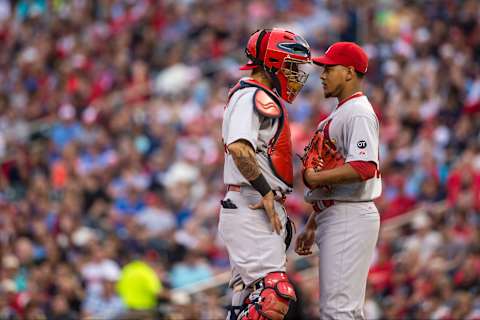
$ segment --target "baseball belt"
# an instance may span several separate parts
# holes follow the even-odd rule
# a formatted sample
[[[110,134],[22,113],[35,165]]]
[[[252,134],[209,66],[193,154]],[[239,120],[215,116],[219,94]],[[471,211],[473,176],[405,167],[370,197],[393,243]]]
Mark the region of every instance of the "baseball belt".
[[[272,190],[274,194],[275,198],[275,200],[283,205],[284,205],[286,201],[286,197],[287,197],[285,193],[281,191],[276,190]],[[249,188],[253,189],[252,187],[248,186],[233,185],[229,184],[228,186],[227,184],[227,191],[240,192],[242,188]]]

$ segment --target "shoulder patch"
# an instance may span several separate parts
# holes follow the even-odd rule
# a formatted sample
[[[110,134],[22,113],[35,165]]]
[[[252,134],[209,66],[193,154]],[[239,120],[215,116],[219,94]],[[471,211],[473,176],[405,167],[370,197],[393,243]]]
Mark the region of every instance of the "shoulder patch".
[[[262,115],[266,117],[273,118],[278,118],[282,115],[282,110],[280,106],[262,89],[258,89],[255,93],[253,98],[255,107],[258,112]]]

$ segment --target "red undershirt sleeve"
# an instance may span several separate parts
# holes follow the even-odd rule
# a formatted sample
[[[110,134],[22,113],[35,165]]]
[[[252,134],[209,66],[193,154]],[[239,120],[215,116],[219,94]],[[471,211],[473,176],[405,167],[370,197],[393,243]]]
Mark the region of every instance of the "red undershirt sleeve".
[[[348,162],[361,177],[363,181],[373,178],[376,174],[377,168],[375,163],[370,161],[351,161],[349,162]]]

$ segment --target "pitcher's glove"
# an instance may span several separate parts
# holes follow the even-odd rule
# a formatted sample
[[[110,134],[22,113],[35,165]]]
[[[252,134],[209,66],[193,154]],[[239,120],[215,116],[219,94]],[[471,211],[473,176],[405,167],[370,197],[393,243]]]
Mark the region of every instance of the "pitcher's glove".
[[[317,130],[307,146],[304,149],[304,154],[301,158],[303,166],[302,172],[302,176],[304,183],[308,188],[312,189],[306,181],[305,178],[305,171],[310,168],[312,168],[317,172],[323,170],[332,169],[340,166],[344,164],[344,157],[338,152],[333,144],[329,140],[325,138],[322,130]]]

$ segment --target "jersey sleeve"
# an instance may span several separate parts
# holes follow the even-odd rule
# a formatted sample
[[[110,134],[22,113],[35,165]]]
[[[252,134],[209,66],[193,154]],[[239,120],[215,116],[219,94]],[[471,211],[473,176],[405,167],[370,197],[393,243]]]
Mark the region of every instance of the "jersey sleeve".
[[[252,94],[248,93],[241,96],[234,105],[228,107],[232,108],[228,126],[226,144],[228,145],[236,141],[243,139],[249,142],[255,150],[257,147],[258,137],[261,123],[259,114],[254,108]]]
[[[378,122],[373,117],[361,116],[354,116],[346,125],[345,135],[346,139],[346,158],[345,162],[359,161],[374,162],[378,168],[379,162],[379,129]]]

